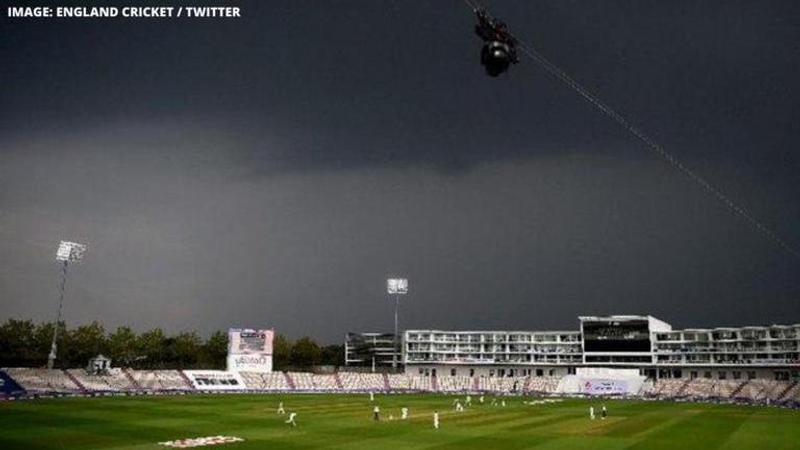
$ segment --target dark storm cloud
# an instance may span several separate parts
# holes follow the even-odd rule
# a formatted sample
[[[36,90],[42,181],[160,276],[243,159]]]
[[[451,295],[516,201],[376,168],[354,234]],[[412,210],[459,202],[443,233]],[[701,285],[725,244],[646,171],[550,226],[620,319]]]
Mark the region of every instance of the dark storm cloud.
[[[389,274],[408,274],[413,288],[402,313],[404,326],[450,328],[575,328],[575,315],[589,313],[653,313],[680,326],[797,321],[797,260],[779,250],[573,94],[526,60],[500,80],[487,79],[476,62],[478,39],[471,35],[472,18],[460,3],[360,2],[242,2],[242,21],[4,21],[0,73],[0,252],[12,256],[0,266],[3,317],[51,318],[57,278],[51,255],[58,238],[90,241],[90,255],[70,279],[66,316],[70,324],[96,318],[106,323],[175,329],[273,325],[280,331],[334,340],[350,329],[386,329],[392,324],[381,281]],[[491,8],[550,57],[797,246],[800,211],[797,145],[799,8],[794,3],[499,2]]]

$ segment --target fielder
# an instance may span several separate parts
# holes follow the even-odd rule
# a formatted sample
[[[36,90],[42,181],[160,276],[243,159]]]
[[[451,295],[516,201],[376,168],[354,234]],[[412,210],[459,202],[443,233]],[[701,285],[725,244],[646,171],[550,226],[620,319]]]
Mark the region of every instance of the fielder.
[[[280,401],[277,410],[277,414],[281,415],[285,414],[284,406],[282,401]]]
[[[295,420],[296,416],[296,413],[292,412],[289,415],[288,419],[284,422],[287,424],[291,424],[292,427],[296,427],[297,425]]]
[[[438,430],[439,428],[439,415],[438,411],[435,411],[433,415],[433,423],[434,429]]]

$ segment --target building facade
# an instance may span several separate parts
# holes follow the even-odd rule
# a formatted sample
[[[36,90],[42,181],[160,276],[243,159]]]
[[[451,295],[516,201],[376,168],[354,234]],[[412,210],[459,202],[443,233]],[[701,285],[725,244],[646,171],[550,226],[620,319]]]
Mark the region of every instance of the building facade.
[[[398,363],[402,363],[402,355],[399,349],[395,347],[395,335],[392,333],[362,333],[348,332],[345,337],[345,365],[356,367],[391,367],[394,357]],[[397,344],[399,347],[399,340]]]
[[[485,376],[559,376],[574,373],[577,367],[609,367],[638,369],[641,374],[655,378],[686,378],[743,379],[762,378],[782,380],[800,379],[800,325],[781,325],[726,328],[674,330],[671,325],[651,316],[581,316],[579,331],[470,331],[406,330],[403,336],[403,359],[407,373],[428,375]]]

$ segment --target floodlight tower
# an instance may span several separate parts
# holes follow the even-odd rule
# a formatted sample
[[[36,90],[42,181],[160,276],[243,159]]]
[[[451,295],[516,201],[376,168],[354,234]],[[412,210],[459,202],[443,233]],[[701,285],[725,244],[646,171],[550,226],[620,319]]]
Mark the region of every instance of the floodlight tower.
[[[81,261],[86,250],[86,245],[67,241],[61,241],[57,251],[56,258],[62,265],[62,275],[57,316],[54,329],[50,352],[48,356],[47,368],[52,369],[57,355],[57,338],[59,326],[61,319],[64,295],[67,278],[67,270],[69,262],[76,262]]]
[[[397,368],[398,336],[398,320],[399,302],[400,296],[408,293],[408,279],[404,278],[389,278],[387,281],[387,293],[394,298],[395,302],[394,321],[394,331],[392,365],[393,369]]]

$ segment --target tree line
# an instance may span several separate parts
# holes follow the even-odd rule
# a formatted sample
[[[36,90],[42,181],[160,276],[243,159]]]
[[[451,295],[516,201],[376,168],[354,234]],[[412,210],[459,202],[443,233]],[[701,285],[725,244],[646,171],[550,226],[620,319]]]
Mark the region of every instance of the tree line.
[[[226,331],[217,331],[205,338],[195,331],[184,331],[169,335],[159,328],[138,333],[129,327],[122,326],[108,332],[101,323],[95,322],[70,328],[63,322],[59,323],[57,368],[72,368],[85,367],[91,357],[101,354],[111,358],[113,367],[131,367],[137,369],[225,369],[228,340]],[[46,365],[54,329],[54,323],[35,323],[31,320],[9,319],[0,326],[0,367],[42,367]],[[344,355],[343,345],[321,345],[308,336],[293,341],[282,335],[276,335],[273,342],[273,366],[275,370],[297,369],[306,370],[313,366],[327,365],[336,366],[343,365]]]

